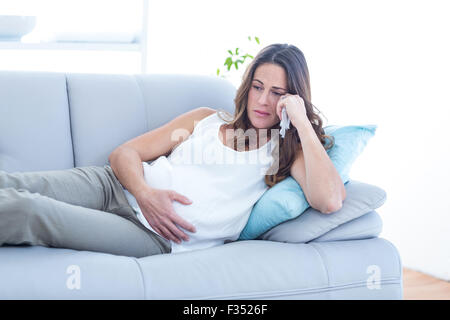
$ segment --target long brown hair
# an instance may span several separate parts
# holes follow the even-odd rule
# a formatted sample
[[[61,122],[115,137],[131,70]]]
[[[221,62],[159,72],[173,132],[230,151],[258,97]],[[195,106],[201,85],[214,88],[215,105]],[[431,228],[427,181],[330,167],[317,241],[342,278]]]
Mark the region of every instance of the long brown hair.
[[[247,105],[249,92],[256,69],[261,65],[265,63],[271,63],[283,67],[287,75],[288,93],[294,95],[299,95],[304,101],[307,116],[319,140],[326,150],[330,148],[334,145],[334,137],[326,135],[322,126],[323,122],[319,114],[322,114],[311,102],[311,92],[309,72],[303,52],[293,45],[283,44],[272,44],[262,49],[251,62],[244,73],[241,84],[238,89],[234,100],[235,106],[234,117],[224,110],[219,110],[218,115],[222,120],[226,121],[231,129],[242,129],[245,131],[252,127],[247,115]],[[302,150],[301,143],[297,130],[291,124],[290,129],[286,131],[284,138],[278,140],[279,147],[275,155],[276,147],[273,152],[274,161],[277,161],[278,170],[273,174],[267,174],[264,179],[267,186],[271,187],[283,180],[290,175],[290,168],[295,159],[297,154]],[[234,135],[233,147],[236,151],[237,137]],[[279,123],[278,123],[269,129],[280,129]],[[228,116],[228,120],[220,116],[222,112]],[[332,142],[326,146],[326,137]],[[245,137],[245,143],[248,144],[248,137]],[[317,109],[317,113],[313,110]]]

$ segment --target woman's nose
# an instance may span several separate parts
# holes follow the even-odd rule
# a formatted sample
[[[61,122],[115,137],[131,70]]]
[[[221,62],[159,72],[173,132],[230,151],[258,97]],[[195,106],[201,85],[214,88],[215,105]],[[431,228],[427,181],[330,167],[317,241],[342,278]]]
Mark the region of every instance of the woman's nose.
[[[269,100],[269,92],[263,92],[260,96],[258,100],[259,103],[262,104],[268,104]]]

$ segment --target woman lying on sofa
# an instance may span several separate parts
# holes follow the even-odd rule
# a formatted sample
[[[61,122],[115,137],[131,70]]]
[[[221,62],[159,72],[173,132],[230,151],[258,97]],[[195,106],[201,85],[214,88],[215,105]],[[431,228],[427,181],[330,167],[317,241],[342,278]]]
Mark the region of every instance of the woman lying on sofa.
[[[80,167],[65,170],[7,173],[0,170],[0,244],[16,245],[23,244],[94,251],[137,257],[207,248],[236,240],[245,226],[253,206],[266,190],[290,175],[298,182],[311,206],[323,213],[335,212],[340,208],[345,197],[345,188],[339,175],[325,151],[333,145],[325,146],[326,137],[320,117],[312,108],[308,68],[303,53],[294,45],[274,44],[262,49],[248,67],[236,95],[234,115],[206,107],[198,108],[180,115],[161,127],[136,137],[117,147],[109,156],[109,165]]]

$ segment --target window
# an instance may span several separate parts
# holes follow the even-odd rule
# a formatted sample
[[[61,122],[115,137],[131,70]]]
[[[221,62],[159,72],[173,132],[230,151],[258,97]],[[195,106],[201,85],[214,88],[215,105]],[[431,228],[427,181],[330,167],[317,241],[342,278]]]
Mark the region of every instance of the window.
[[[36,25],[32,32],[23,36],[19,41],[3,41],[0,37],[0,70],[26,70],[76,72],[109,73],[139,73],[145,70],[146,52],[146,23],[148,0],[5,0],[0,3],[0,13],[4,15],[21,15],[36,16]]]

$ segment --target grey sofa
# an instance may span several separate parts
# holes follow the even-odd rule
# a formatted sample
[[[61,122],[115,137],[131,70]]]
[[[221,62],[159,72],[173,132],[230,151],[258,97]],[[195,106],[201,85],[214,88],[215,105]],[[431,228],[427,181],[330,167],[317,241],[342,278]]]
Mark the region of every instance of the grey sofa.
[[[403,299],[402,266],[398,250],[388,241],[379,237],[383,222],[376,211],[384,202],[387,196],[381,188],[362,182],[352,180],[346,184],[347,197],[341,210],[329,215],[322,214],[311,208],[297,218],[280,224],[255,240],[230,242],[218,247],[190,252],[135,258],[101,253],[35,246],[0,246],[0,299]],[[126,141],[147,131],[160,126],[177,115],[200,106],[225,109],[232,112],[235,87],[221,78],[195,75],[113,75],[2,71],[0,75],[0,169],[8,172],[63,169],[82,166],[106,164],[112,150]]]

